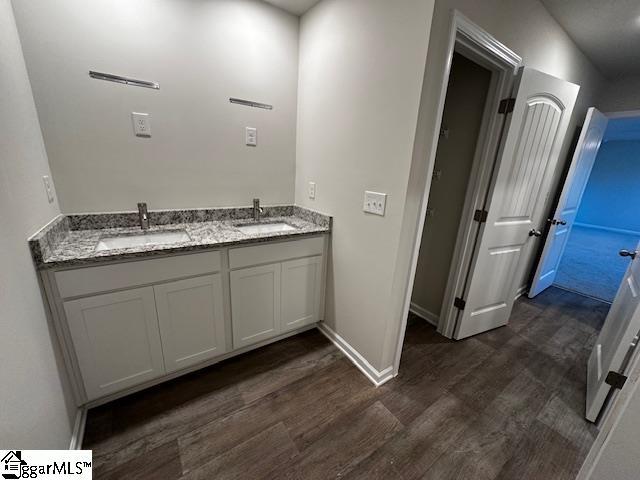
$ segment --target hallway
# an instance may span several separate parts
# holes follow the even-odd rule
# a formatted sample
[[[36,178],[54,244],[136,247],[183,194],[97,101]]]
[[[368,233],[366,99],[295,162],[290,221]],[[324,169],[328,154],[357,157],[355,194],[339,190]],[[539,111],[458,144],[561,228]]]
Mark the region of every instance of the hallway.
[[[316,330],[277,343],[90,411],[83,448],[92,448],[96,478],[274,478],[311,479],[345,478],[512,479],[573,479],[595,437],[595,427],[583,420],[586,360],[609,307],[605,304],[552,287],[535,299],[518,299],[509,326],[454,343],[437,334],[434,328],[416,317],[410,318],[399,377],[377,389]]]

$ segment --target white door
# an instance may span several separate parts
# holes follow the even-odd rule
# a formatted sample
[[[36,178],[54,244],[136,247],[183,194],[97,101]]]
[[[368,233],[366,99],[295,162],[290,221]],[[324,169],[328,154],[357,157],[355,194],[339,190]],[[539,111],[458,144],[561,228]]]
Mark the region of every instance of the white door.
[[[322,265],[322,256],[312,257],[289,261],[282,263],[281,311],[282,317],[282,331],[286,332],[318,321],[320,306]]]
[[[238,348],[277,336],[281,330],[280,305],[280,283],[281,265],[278,263],[262,266],[242,269],[231,272],[232,323],[234,348]]]
[[[586,186],[607,127],[608,118],[593,107],[588,110],[584,125],[578,141],[557,207],[552,217],[549,221],[549,232],[545,242],[544,248],[536,270],[528,296],[532,298],[553,284],[558,268]]]
[[[63,303],[65,312],[88,399],[92,400],[153,379],[164,374],[164,366],[153,291],[152,287],[142,288],[84,298]]]
[[[507,118],[501,146],[495,168],[494,178],[485,208],[488,212],[486,221],[481,227],[465,290],[464,300],[454,333],[454,338],[459,339],[504,325],[508,322],[517,288],[515,282],[522,259],[529,254],[542,227],[542,217],[551,182],[578,92],[579,86],[525,67],[520,72],[515,89],[517,93],[512,113]]]
[[[587,385],[586,418],[591,421],[595,421],[606,399],[610,386],[604,382],[609,372],[625,373],[619,371],[624,367],[623,363],[632,342],[640,330],[640,252],[638,257],[632,260],[618,291],[589,359],[587,371]],[[633,254],[640,251],[640,243]]]
[[[222,282],[220,273],[154,286],[165,364],[168,373],[196,364],[222,354],[226,352],[225,321],[224,316]]]

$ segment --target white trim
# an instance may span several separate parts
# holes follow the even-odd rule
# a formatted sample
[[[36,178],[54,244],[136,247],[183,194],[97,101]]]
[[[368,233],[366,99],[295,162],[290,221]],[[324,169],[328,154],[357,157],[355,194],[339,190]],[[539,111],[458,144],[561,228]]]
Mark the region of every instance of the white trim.
[[[563,290],[578,295],[610,305],[612,304],[612,302],[607,300],[590,295],[587,294],[576,290],[553,283],[551,286],[555,288]]]
[[[411,302],[409,311],[437,328],[439,321],[439,316],[428,310],[418,305],[413,302]]]
[[[380,372],[374,367],[353,347],[342,337],[333,330],[324,322],[320,322],[317,327],[319,331],[327,337],[336,347],[342,351],[349,360],[350,360],[377,388],[397,375],[393,372],[393,366],[390,366]]]
[[[588,228],[598,230],[607,231],[615,233],[619,233],[633,235],[640,236],[640,231],[630,230],[626,229],[622,229],[611,227],[602,226],[593,224],[574,222],[574,226],[579,226],[584,228]]]
[[[502,95],[512,84],[513,79],[507,79],[509,73],[515,74],[522,62],[522,58],[481,28],[469,20],[457,10],[453,10],[449,35],[446,60],[442,73],[442,78],[437,109],[437,118],[431,136],[423,187],[419,213],[416,219],[415,233],[409,266],[407,273],[403,307],[400,313],[400,325],[397,333],[393,372],[398,373],[406,329],[407,318],[410,307],[413,286],[426,214],[430,187],[437,149],[439,134],[441,127],[453,55],[457,45],[464,46],[466,51],[472,51],[476,54],[474,58],[484,57],[486,62],[493,64],[493,70],[499,71],[501,77],[497,89],[496,95]],[[442,333],[445,329],[452,335],[454,327],[447,328],[444,324],[437,329]],[[423,89],[434,87],[424,84]],[[413,222],[409,218],[406,222]],[[445,313],[443,309],[441,316]]]
[[[636,117],[640,116],[640,110],[631,110],[629,111],[604,112],[603,114],[610,119],[621,118],[625,118]]]
[[[85,430],[87,415],[87,407],[80,407],[77,411],[71,438],[70,441],[69,450],[78,450],[82,449],[82,444]]]
[[[517,291],[516,292],[515,300],[519,299],[519,298],[527,293],[527,289],[528,289],[527,285],[525,285],[520,287],[519,287]]]

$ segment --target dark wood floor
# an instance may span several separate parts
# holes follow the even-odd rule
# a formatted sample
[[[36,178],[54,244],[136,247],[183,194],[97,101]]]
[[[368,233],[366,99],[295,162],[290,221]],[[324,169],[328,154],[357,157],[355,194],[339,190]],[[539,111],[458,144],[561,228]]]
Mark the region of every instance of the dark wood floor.
[[[595,436],[595,427],[583,420],[586,359],[609,306],[590,299],[552,288],[534,300],[518,300],[510,325],[457,343],[438,336],[433,328],[417,318],[410,318],[399,377],[376,389],[340,352],[315,330],[241,356],[193,374],[89,411],[83,448],[93,449],[95,478],[202,479],[436,479],[573,479]]]

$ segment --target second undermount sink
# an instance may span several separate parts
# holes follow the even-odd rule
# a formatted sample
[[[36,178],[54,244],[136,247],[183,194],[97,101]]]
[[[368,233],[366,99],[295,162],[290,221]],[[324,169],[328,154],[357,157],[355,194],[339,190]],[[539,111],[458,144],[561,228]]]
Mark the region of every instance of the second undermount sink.
[[[165,231],[136,234],[123,235],[101,238],[95,250],[100,251],[138,247],[150,245],[163,245],[190,241],[191,239],[185,230],[174,230],[172,231]]]
[[[242,232],[246,234],[263,234],[283,232],[296,230],[296,228],[286,223],[282,222],[278,222],[276,223],[258,223],[244,224],[236,225],[235,227]]]

